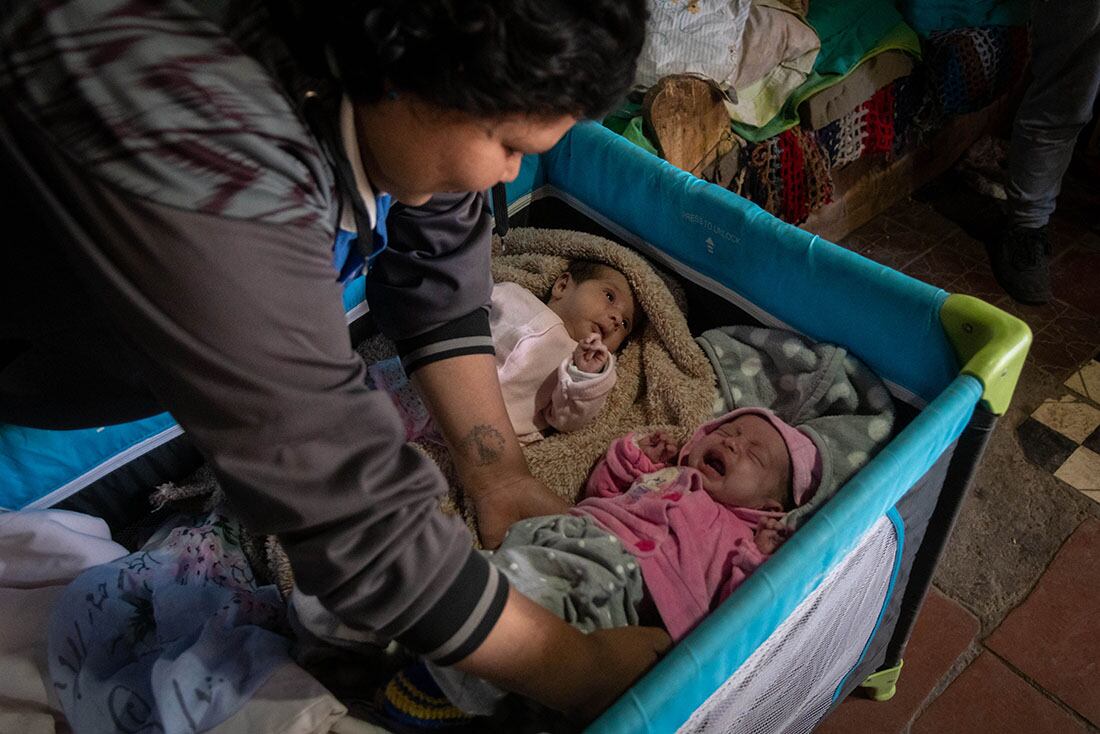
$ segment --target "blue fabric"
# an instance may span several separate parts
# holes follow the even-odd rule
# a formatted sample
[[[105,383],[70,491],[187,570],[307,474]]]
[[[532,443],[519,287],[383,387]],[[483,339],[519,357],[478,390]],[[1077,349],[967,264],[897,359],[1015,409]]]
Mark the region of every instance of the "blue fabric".
[[[372,233],[370,251],[364,260],[363,248],[360,244],[357,234],[343,229],[338,229],[333,249],[333,263],[338,275],[338,282],[345,283],[358,277],[368,270],[375,260],[388,246],[387,226],[386,221],[393,201],[389,194],[376,195],[376,216],[375,227]]]
[[[366,301],[366,275],[362,274],[345,283],[342,295],[344,309],[347,313]]]
[[[337,282],[344,283],[351,280],[363,273],[364,259],[357,246],[357,234],[343,229],[338,229],[333,249],[333,264],[337,274]]]
[[[279,666],[291,662],[283,602],[274,586],[257,586],[240,544],[244,531],[233,521],[214,513],[179,524],[168,532],[159,533],[140,551],[83,572],[63,591],[52,611],[47,640],[50,677],[67,719],[75,732],[205,732],[231,717]]]
[[[376,197],[376,218],[375,227],[372,238],[372,248],[367,260],[367,267],[368,271],[375,260],[388,246],[387,219],[391,206],[392,200],[389,194],[382,194]]]
[[[507,201],[510,205],[521,197],[539,189],[546,183],[546,173],[543,155],[528,154],[523,157],[520,170],[515,180],[505,185]],[[492,209],[490,200],[490,210]]]
[[[0,509],[18,510],[34,506],[41,500],[48,502],[49,494],[64,487],[68,483],[95,470],[121,453],[146,441],[152,440],[175,425],[172,415],[164,413],[138,421],[104,427],[65,431],[52,431],[5,424],[0,424]]]

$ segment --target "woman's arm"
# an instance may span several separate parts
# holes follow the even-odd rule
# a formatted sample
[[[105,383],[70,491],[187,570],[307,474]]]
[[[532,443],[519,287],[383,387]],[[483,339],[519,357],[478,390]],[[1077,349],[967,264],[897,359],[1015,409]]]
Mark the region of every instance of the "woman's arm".
[[[506,411],[497,378],[488,314],[492,288],[489,239],[492,222],[481,194],[440,194],[418,207],[395,206],[387,220],[390,247],[376,262],[367,279],[368,300],[380,330],[395,341],[405,369],[419,391],[444,436],[477,515],[482,543],[487,547],[496,547],[510,524],[523,517],[561,512],[565,504],[530,474]]]
[[[579,721],[589,721],[603,711],[630,685],[646,671],[670,645],[668,634],[658,628],[630,626],[594,631],[586,636],[512,588],[503,612],[484,642],[454,667],[488,680],[499,686],[534,699]]]
[[[526,517],[563,513],[570,506],[531,475],[508,416],[498,382],[494,359],[491,355],[475,354],[450,358],[425,365],[413,374],[412,379],[444,436],[467,494],[474,504],[482,543],[487,547],[497,547],[511,524]]]

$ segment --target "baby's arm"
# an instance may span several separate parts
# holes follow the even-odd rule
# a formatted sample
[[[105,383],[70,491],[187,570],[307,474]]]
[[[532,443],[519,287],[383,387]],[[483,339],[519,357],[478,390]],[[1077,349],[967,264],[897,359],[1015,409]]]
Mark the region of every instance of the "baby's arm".
[[[777,518],[765,517],[758,522],[751,538],[746,535],[735,540],[736,550],[721,561],[725,567],[726,578],[715,598],[717,604],[723,601],[771,556],[791,534],[792,530]]]
[[[591,423],[602,408],[617,380],[614,358],[600,340],[598,334],[593,334],[580,343],[573,354],[559,365],[554,388],[549,402],[542,411],[547,423],[563,433],[581,429]]]
[[[760,552],[765,555],[769,555],[775,552],[789,536],[790,531],[788,527],[778,519],[767,517],[762,519],[758,525],[754,535],[754,541]]]
[[[573,355],[573,364],[581,371],[594,374],[602,372],[611,360],[611,353],[603,343],[599,333],[594,332],[580,341]]]
[[[630,433],[612,442],[606,454],[593,471],[586,486],[586,496],[598,496],[607,497],[622,493],[629,489],[637,478],[644,474],[664,468],[675,454],[676,446],[662,430],[649,434],[639,435]]]

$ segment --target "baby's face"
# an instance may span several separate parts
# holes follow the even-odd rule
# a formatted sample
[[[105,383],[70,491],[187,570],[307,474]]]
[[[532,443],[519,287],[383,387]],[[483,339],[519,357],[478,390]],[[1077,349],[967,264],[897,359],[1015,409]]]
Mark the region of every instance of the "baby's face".
[[[592,333],[599,333],[603,342],[611,352],[616,352],[634,327],[636,306],[630,286],[623,274],[609,267],[601,267],[598,276],[578,283],[567,273],[563,274],[554,285],[548,305],[562,320],[571,338],[579,342]]]
[[[788,493],[790,474],[790,460],[786,445],[778,431],[765,419],[758,415],[748,414],[737,417],[699,440],[693,447],[683,463],[702,472],[704,489],[716,500],[726,505],[757,509],[782,510]]]

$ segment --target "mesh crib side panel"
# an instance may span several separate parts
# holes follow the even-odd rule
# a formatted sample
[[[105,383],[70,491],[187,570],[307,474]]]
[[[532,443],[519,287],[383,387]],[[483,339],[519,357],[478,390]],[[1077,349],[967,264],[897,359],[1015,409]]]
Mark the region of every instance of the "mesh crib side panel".
[[[899,571],[882,619],[864,658],[845,684],[834,705],[838,705],[869,676],[885,663],[893,665],[895,660],[886,661],[887,651],[896,639],[907,640],[911,630],[912,618],[903,613],[903,603],[911,586],[923,588],[932,580],[914,569],[914,562],[928,530],[928,524],[944,488],[945,476],[957,444],[952,444],[925,475],[901,498],[895,507],[904,525],[904,543]]]
[[[897,537],[893,524],[884,516],[868,531],[856,547],[792,613],[742,666],[696,710],[678,732],[725,732],[769,734],[810,731],[830,708],[836,687],[858,661],[881,613],[892,574],[897,550]]]

